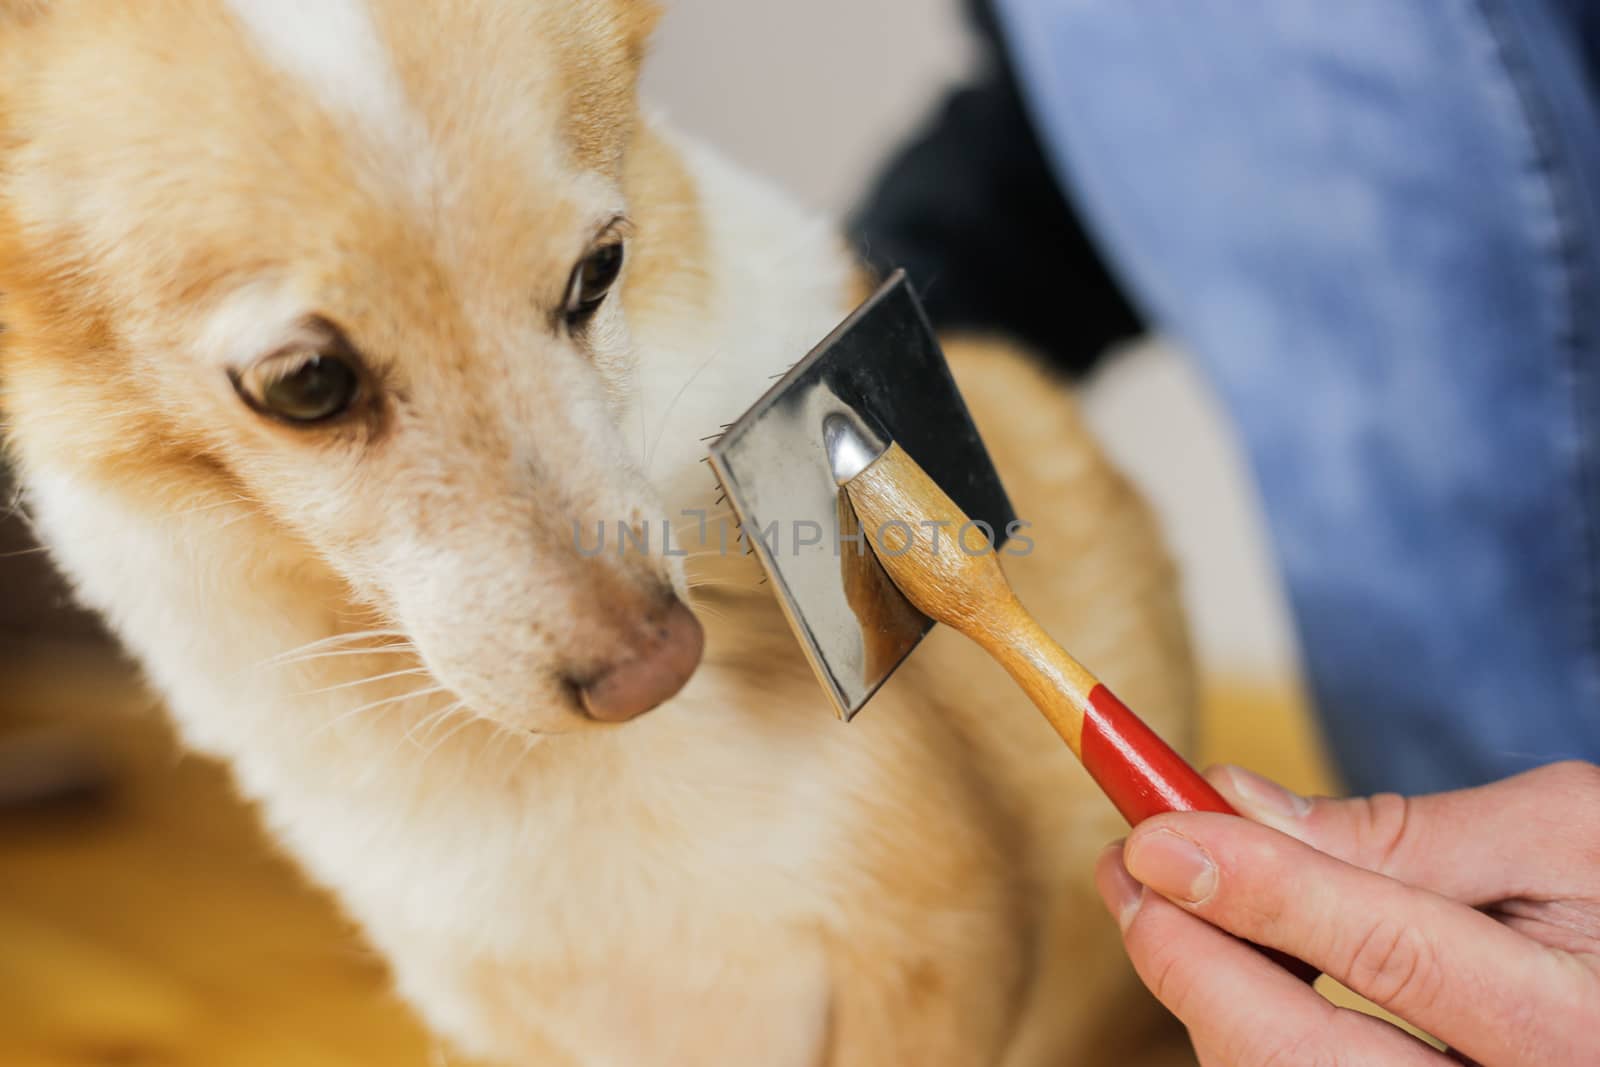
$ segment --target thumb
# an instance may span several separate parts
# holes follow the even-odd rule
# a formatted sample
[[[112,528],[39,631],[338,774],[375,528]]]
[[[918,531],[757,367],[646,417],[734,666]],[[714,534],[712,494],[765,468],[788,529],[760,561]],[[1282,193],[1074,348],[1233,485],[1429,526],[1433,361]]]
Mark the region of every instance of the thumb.
[[[1216,767],[1206,776],[1240,812],[1344,861],[1474,906],[1520,896],[1594,892],[1597,876],[1580,860],[1592,850],[1574,846],[1586,841],[1600,846],[1600,769],[1585,763],[1562,763],[1474,789],[1409,798],[1392,793],[1346,799],[1300,797],[1267,779],[1235,766]]]

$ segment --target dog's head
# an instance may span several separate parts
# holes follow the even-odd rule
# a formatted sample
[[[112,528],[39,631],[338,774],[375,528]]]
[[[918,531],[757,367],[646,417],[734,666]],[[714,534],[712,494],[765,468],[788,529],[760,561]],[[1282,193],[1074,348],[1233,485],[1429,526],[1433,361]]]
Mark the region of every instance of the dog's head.
[[[636,130],[635,77],[652,14],[648,0],[504,0],[433,5],[399,0],[0,0],[0,284],[8,333],[3,363],[11,420],[24,454],[69,449],[76,464],[122,479],[209,481],[249,501],[409,634],[438,678],[482,713],[524,728],[560,730],[593,719],[627,719],[671,696],[700,658],[701,630],[676,593],[682,582],[660,552],[590,553],[598,526],[643,522],[661,507],[640,471],[638,429],[624,430],[636,368],[621,293],[631,276],[627,162]]]

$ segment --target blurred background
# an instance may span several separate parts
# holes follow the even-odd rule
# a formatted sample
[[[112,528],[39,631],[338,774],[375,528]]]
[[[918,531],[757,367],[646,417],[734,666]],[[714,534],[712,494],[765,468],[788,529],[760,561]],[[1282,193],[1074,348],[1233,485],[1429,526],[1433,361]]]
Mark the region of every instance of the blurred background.
[[[814,0],[802,5],[774,0],[671,0],[645,81],[645,94],[671,119],[822,212],[841,218],[851,212],[890,153],[923,122],[945,92],[964,81],[980,58],[960,5],[953,0]],[[1240,456],[1206,389],[1179,352],[1153,339],[1110,361],[1086,388],[1087,407],[1110,450],[1156,504],[1183,573],[1186,598],[1202,659],[1213,675],[1283,687],[1293,698],[1296,656],[1286,610]]]
[[[261,836],[218,768],[175,750],[161,722],[158,704],[99,640],[94,622],[73,611],[17,517],[0,524],[0,784],[54,790],[53,802],[8,809],[0,791],[0,1063],[8,1067],[174,1064],[435,1064],[444,1062],[405,1011],[386,994],[382,968],[322,895],[304,886]],[[842,219],[859,200],[879,166],[975,62],[973,45],[954,0],[670,0],[646,77],[646,97],[681,129],[693,132],[819,211]],[[1154,338],[1133,344],[1085,384],[1085,403],[1115,458],[1156,504],[1177,560],[1207,682],[1202,758],[1246,762],[1307,790],[1332,788],[1301,698],[1294,644],[1254,500],[1233,440],[1182,354]]]

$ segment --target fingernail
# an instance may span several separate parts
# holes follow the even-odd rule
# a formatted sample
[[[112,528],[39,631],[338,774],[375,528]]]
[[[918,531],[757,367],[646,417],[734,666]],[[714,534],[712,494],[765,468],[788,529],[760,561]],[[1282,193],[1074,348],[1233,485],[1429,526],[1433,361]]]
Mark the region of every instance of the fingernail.
[[[1311,810],[1311,801],[1305,797],[1292,792],[1272,781],[1238,766],[1229,765],[1226,769],[1230,776],[1235,792],[1256,815],[1296,818],[1305,816]]]
[[[1123,842],[1119,840],[1108,846],[1096,866],[1096,885],[1107,908],[1116,919],[1120,928],[1125,932],[1132,923],[1138,912],[1143,901],[1144,886],[1130,876],[1124,866],[1122,856]],[[1107,856],[1114,853],[1115,857],[1108,860]]]
[[[1124,862],[1134,878],[1163,895],[1191,903],[1197,903],[1209,897],[1216,887],[1217,870],[1209,855],[1194,842],[1172,831],[1161,829],[1138,836],[1130,842],[1124,852]]]

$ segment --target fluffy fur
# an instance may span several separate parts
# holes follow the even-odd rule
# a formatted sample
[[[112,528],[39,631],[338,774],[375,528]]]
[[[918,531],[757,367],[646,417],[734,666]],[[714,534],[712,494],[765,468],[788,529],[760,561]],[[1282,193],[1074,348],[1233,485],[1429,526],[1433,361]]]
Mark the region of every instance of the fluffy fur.
[[[713,502],[699,438],[728,422],[847,311],[862,284],[831,226],[637,112],[634,78],[654,12],[641,0],[472,0],[431,6],[394,0],[70,0],[0,3],[0,365],[9,438],[37,524],[86,602],[101,610],[160,687],[189,744],[225,759],[284,845],[360,922],[428,1023],[469,1054],[524,1065],[1027,1065],[1116,1061],[1143,1008],[1087,880],[1093,855],[1119,826],[1069,754],[1001,673],[955,635],[936,632],[851,727],[834,721],[773,601],[744,557],[583,559],[570,549],[572,523],[670,517]],[[1192,678],[1170,574],[1145,509],[1104,461],[1065,395],[999,345],[954,342],[952,363],[1038,548],[1008,568],[1039,618],[1169,736],[1184,736]],[[691,598],[708,631],[704,664],[679,696],[636,722],[600,727],[577,712],[557,670],[609,646],[647,589],[669,584]],[[225,372],[295,340],[310,317],[338,325],[381,383],[372,412],[337,427],[304,430],[264,420],[235,397]],[[599,225],[622,214],[633,232],[621,285],[581,336],[554,323],[571,269]]]

